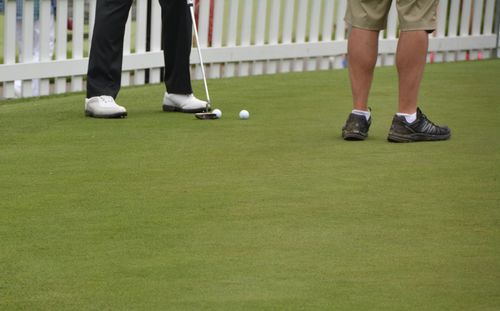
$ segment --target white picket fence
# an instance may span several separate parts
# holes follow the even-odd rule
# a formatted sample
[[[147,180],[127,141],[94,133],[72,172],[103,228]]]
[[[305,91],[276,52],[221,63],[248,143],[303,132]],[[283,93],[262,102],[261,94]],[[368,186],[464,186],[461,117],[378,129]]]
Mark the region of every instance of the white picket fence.
[[[344,16],[347,0],[198,0],[199,18],[199,38],[209,78],[227,77],[321,70],[344,67],[347,46]],[[85,76],[87,70],[89,45],[92,35],[96,0],[57,0],[57,10],[55,26],[55,45],[54,58],[50,57],[49,40],[50,0],[40,0],[40,18],[41,32],[40,59],[36,61],[31,58],[33,29],[33,0],[24,0],[24,7],[22,28],[24,57],[22,62],[16,61],[16,1],[5,1],[3,62],[0,66],[0,81],[3,98],[14,98],[14,80],[23,80],[22,97],[32,96],[31,79],[40,79],[40,95],[57,94],[84,90]],[[428,62],[469,60],[497,57],[499,43],[498,28],[494,23],[499,9],[494,0],[439,0],[438,29],[431,36]],[[122,86],[146,84],[146,70],[149,70],[149,83],[160,83],[160,70],[163,65],[161,46],[161,23],[160,8],[157,0],[152,0],[150,51],[146,50],[147,14],[148,0],[135,0],[135,21],[129,16],[125,40]],[[381,33],[379,65],[393,65],[398,33],[398,20],[394,5],[390,13],[386,32]],[[191,53],[194,79],[200,78],[197,53]],[[68,41],[67,18],[72,17],[73,23],[70,42]],[[135,41],[131,40],[132,24],[135,28]],[[72,4],[72,16],[68,16],[68,4]],[[88,29],[88,41],[85,35],[85,29]],[[86,19],[85,12],[90,12]]]

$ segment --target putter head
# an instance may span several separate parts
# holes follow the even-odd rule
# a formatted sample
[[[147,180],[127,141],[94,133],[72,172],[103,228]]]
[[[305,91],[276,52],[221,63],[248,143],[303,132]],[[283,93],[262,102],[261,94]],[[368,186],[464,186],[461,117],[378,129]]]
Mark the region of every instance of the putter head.
[[[198,119],[203,120],[213,120],[218,118],[216,114],[211,112],[201,112],[199,113],[195,113],[195,117]]]

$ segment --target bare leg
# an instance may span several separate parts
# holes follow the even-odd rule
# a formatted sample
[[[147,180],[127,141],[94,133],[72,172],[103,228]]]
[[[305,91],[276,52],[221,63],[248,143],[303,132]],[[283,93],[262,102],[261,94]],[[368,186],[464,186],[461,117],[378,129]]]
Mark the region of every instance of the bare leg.
[[[353,27],[350,32],[348,43],[348,51],[349,71],[353,100],[353,109],[368,111],[368,97],[373,78],[374,70],[377,61],[378,45],[378,38],[379,32],[377,31],[366,30]]]
[[[416,113],[418,96],[420,85],[423,75],[426,59],[428,47],[428,35],[426,31],[404,31],[406,32],[401,32],[398,44],[396,62],[399,75],[399,112],[411,114]]]

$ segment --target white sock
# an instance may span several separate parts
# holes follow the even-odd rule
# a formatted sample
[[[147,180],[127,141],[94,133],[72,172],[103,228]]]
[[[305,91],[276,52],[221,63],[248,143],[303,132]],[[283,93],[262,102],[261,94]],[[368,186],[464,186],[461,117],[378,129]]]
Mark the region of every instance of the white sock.
[[[367,121],[369,120],[371,116],[371,112],[369,111],[357,110],[356,109],[352,110],[352,112],[353,114],[365,116],[365,117]]]
[[[404,116],[406,120],[406,122],[411,123],[412,123],[416,120],[417,116],[417,114],[416,112],[412,114],[403,113],[399,113],[399,112],[395,114],[398,116]]]

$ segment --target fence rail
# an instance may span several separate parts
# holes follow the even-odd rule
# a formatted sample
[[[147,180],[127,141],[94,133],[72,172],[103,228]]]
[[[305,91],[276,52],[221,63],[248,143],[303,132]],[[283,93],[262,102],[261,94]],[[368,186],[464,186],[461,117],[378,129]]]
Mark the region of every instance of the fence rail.
[[[213,78],[321,70],[344,67],[347,47],[346,28],[343,18],[347,0],[197,0],[197,7],[200,44],[207,67],[208,78]],[[34,96],[33,83],[39,83],[39,95],[83,90],[95,12],[96,0],[57,0],[56,16],[52,16],[51,0],[40,0],[40,46],[33,45],[34,0],[24,0],[22,22],[16,21],[16,1],[4,1],[3,62],[0,66],[0,80],[3,98]],[[493,0],[439,0],[437,30],[431,35],[428,62],[444,62],[497,57],[499,43],[498,32],[498,4]],[[163,60],[161,48],[161,10],[157,1],[136,0],[128,21],[125,37],[122,86],[159,82]],[[397,42],[398,26],[397,14],[393,3],[386,31],[381,33],[378,65],[393,65]],[[201,78],[197,54],[192,52],[193,78]],[[15,80],[23,80],[20,94],[15,94]],[[22,35],[22,47],[16,41],[16,27]],[[51,32],[55,33],[54,45],[51,49],[50,38]],[[72,28],[68,31],[68,18],[72,19]],[[52,31],[50,25],[50,20],[55,21]],[[21,59],[19,50],[23,51]]]

